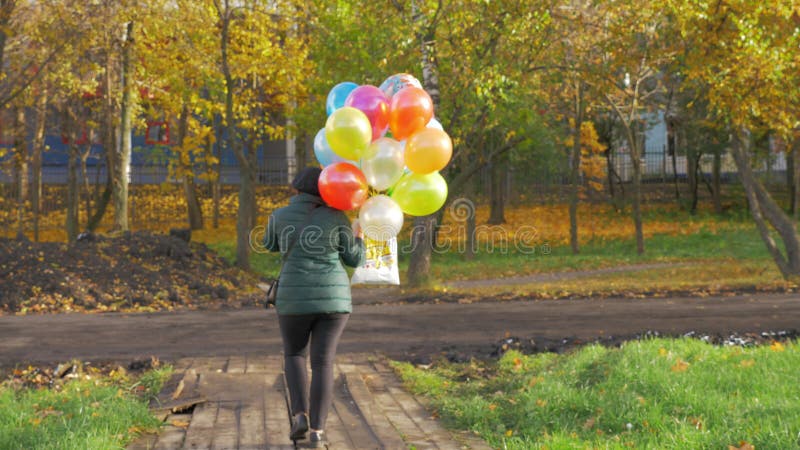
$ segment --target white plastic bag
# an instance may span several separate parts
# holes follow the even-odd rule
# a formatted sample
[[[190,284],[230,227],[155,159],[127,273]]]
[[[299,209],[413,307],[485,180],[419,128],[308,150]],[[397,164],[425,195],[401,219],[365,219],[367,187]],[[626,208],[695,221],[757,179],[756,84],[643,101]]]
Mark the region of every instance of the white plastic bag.
[[[364,239],[366,250],[366,261],[364,265],[355,269],[351,281],[352,285],[362,284],[379,285],[400,285],[397,252],[397,238],[392,238],[387,241],[379,241],[370,239],[365,237]]]

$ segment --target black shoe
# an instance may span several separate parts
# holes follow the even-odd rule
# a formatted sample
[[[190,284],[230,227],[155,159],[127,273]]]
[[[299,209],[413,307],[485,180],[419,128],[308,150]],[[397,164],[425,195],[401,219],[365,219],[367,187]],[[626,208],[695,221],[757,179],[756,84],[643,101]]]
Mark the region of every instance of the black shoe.
[[[290,440],[294,441],[301,440],[306,438],[306,433],[308,430],[308,416],[303,413],[294,416],[290,434]]]
[[[327,448],[327,442],[323,431],[311,431],[310,436],[310,448]]]

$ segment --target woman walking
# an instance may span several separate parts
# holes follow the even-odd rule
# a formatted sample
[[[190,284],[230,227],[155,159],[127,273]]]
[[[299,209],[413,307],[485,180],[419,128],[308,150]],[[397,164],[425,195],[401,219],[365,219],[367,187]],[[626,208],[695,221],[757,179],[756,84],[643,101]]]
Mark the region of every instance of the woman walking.
[[[352,229],[344,212],[326,206],[319,193],[318,181],[321,170],[317,168],[306,168],[298,172],[291,186],[299,192],[290,199],[289,205],[274,211],[269,220],[264,244],[268,250],[282,252],[283,262],[277,292],[276,305],[283,344],[286,377],[291,401],[292,425],[290,435],[291,440],[305,439],[309,429],[311,447],[318,448],[326,446],[324,429],[333,391],[333,364],[339,339],[351,312],[351,294],[349,278],[343,266],[357,267],[363,264],[365,257],[365,247],[357,224]],[[310,349],[312,374],[309,399],[309,386],[306,364]]]

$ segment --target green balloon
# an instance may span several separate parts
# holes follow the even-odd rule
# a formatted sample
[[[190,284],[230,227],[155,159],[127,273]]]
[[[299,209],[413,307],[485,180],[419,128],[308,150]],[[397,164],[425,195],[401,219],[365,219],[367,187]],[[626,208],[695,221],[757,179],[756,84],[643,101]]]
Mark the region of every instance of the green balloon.
[[[372,128],[369,120],[363,112],[353,107],[343,107],[336,110],[328,117],[325,128],[325,136],[329,145],[333,152],[343,158],[350,160],[359,160],[362,154],[370,143],[372,139]]]
[[[443,206],[447,198],[448,192],[447,184],[443,177],[437,172],[426,174],[421,174],[411,173],[404,175],[394,187],[391,196],[401,208],[404,213],[414,216],[423,216],[435,213]]]

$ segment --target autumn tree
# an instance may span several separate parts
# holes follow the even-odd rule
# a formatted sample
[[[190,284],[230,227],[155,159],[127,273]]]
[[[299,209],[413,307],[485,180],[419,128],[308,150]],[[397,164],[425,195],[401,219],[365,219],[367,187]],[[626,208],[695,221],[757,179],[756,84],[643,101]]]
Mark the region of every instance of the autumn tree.
[[[73,8],[72,2],[28,2],[6,1],[0,3],[0,23],[5,24],[0,43],[0,59],[2,63],[2,73],[0,77],[0,104],[4,107],[12,106],[11,120],[6,120],[3,126],[7,128],[14,123],[16,176],[19,189],[17,214],[18,220],[18,235],[23,234],[26,211],[29,204],[33,214],[34,239],[38,239],[39,215],[41,192],[41,172],[46,116],[49,101],[65,60],[74,55],[73,49],[89,31],[81,8]],[[32,176],[31,180],[27,179],[30,170]],[[28,140],[31,134],[34,141]]]
[[[141,43],[139,52],[142,69],[138,90],[143,93],[142,103],[146,117],[174,124],[170,138],[172,144],[167,151],[169,175],[181,183],[187,207],[187,223],[192,230],[203,228],[203,218],[196,183],[198,177],[214,183],[218,174],[210,169],[218,164],[218,159],[207,149],[207,145],[214,143],[213,123],[215,115],[221,112],[217,99],[221,98],[218,84],[213,94],[215,69],[204,56],[213,51],[213,35],[203,28],[203,14],[195,7],[178,8],[165,4],[161,6],[163,14],[152,18],[143,24]]]
[[[641,209],[642,199],[641,192],[643,148],[643,133],[648,114],[658,105],[665,92],[662,78],[664,69],[669,66],[675,55],[667,14],[660,5],[627,0],[604,4],[598,6],[598,27],[592,29],[602,36],[598,42],[600,57],[585,72],[595,94],[602,97],[621,128],[623,140],[629,154],[632,168],[632,217],[635,227],[637,253],[642,254],[644,250],[644,239]]]
[[[236,262],[239,267],[249,268],[249,236],[257,216],[254,186],[256,182],[257,146],[268,139],[275,139],[285,136],[286,118],[292,115],[292,99],[302,95],[305,77],[308,72],[307,44],[293,32],[302,16],[302,3],[282,2],[233,2],[229,0],[211,0],[206,9],[211,12],[207,29],[216,29],[218,33],[215,38],[217,44],[216,61],[224,91],[224,147],[235,154],[239,167],[239,193],[238,197]]]
[[[730,147],[748,202],[750,212],[759,233],[774,261],[785,278],[800,278],[800,244],[795,223],[781,208],[755,175],[751,165],[752,161],[755,133],[769,131],[791,142],[800,124],[800,52],[796,51],[800,43],[800,14],[796,2],[789,0],[763,3],[735,0],[727,2],[697,3],[669,2],[669,8],[685,45],[687,57],[685,67],[688,78],[703,85],[713,114],[727,126],[730,137]],[[775,242],[773,231],[782,243]]]
[[[439,96],[437,112],[446,130],[454,140],[454,153],[451,163],[444,171],[452,195],[461,191],[477,172],[492,163],[503,166],[507,154],[531,137],[529,127],[536,124],[532,107],[539,80],[534,76],[539,69],[543,50],[546,46],[549,18],[545,2],[463,2],[440,3],[409,5],[403,12],[412,14],[408,23],[414,24],[419,45],[424,87]],[[413,251],[407,278],[412,284],[422,282],[428,275],[437,216],[416,218],[412,243]],[[495,184],[495,195],[502,193]]]
[[[596,130],[586,120],[597,92],[589,90],[591,78],[602,55],[597,44],[603,33],[597,33],[605,24],[604,17],[594,5],[578,2],[568,2],[553,6],[551,13],[555,30],[554,43],[548,54],[547,82],[551,87],[548,97],[557,117],[562,117],[567,129],[567,139],[562,139],[569,164],[568,170],[570,187],[569,194],[570,242],[573,254],[579,253],[578,221],[578,205],[582,190],[581,175],[582,160],[586,149],[594,143],[586,142]]]
[[[483,2],[467,0],[454,2],[393,0],[388,8],[383,3],[353,0],[338,2],[316,2],[314,18],[308,27],[313,59],[324,78],[311,81],[309,102],[314,112],[301,124],[314,133],[325,122],[322,104],[329,89],[339,81],[377,84],[393,73],[410,72],[419,78],[435,102],[435,114],[453,139],[454,151],[451,163],[442,173],[448,181],[451,196],[461,192],[481,169],[495,163],[495,185],[501,184],[507,172],[506,156],[516,148],[530,148],[531,127],[539,127],[542,120],[536,117],[536,94],[540,81],[534,76],[541,68],[539,62],[547,42],[546,31],[549,19],[545,2]],[[429,274],[431,253],[439,214],[414,219],[411,262],[408,273],[409,283],[422,283]],[[502,209],[495,207],[495,216],[500,221]],[[494,189],[495,195],[503,194],[501,189]]]

